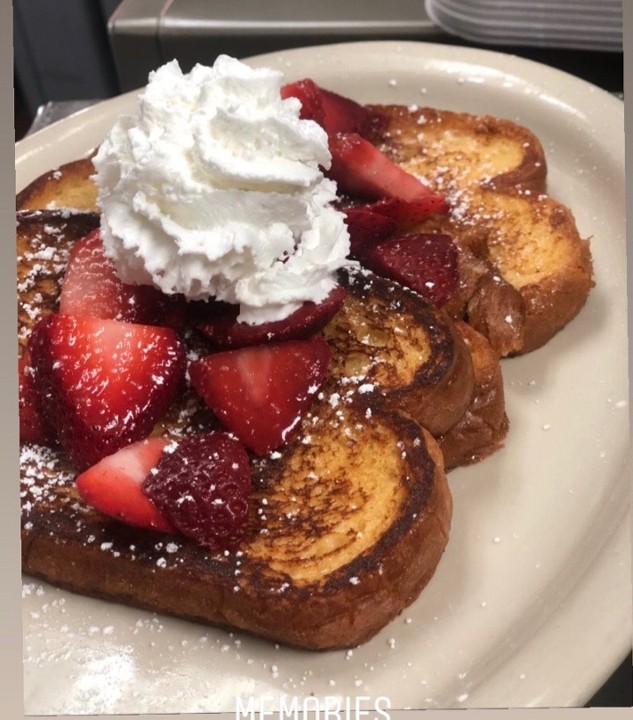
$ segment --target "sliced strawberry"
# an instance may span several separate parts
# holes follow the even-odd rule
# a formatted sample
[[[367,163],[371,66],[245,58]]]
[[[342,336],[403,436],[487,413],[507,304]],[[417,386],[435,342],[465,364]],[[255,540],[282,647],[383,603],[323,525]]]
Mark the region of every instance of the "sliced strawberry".
[[[323,95],[321,90],[317,84],[310,79],[304,79],[291,83],[285,84],[281,89],[281,96],[283,100],[292,97],[301,100],[300,118],[304,120],[313,120],[325,129],[325,113],[322,102]]]
[[[40,321],[34,328],[28,345],[45,416],[55,430],[59,440],[72,462],[80,469],[85,469],[124,446],[147,436],[176,396],[185,370],[185,350],[172,329],[85,317],[51,314]]]
[[[214,550],[234,549],[244,536],[249,513],[249,500],[251,487],[249,458],[243,445],[233,437],[223,432],[212,432],[188,437],[181,441],[173,452],[164,453],[153,471],[147,475],[143,487],[144,492],[169,520],[181,533]]]
[[[379,242],[394,235],[398,230],[398,226],[393,220],[386,216],[372,211],[369,205],[345,208],[346,222],[350,239],[350,258],[361,260],[369,249],[373,247]]]
[[[453,296],[458,288],[457,247],[450,236],[438,233],[399,236],[380,243],[368,253],[367,265],[377,273],[406,285],[441,308]]]
[[[220,349],[237,348],[272,341],[276,342],[294,339],[304,339],[313,335],[325,326],[342,306],[346,295],[346,289],[337,285],[321,303],[306,302],[297,310],[283,320],[267,322],[254,325],[238,322],[239,306],[212,301],[207,304],[208,316],[198,324],[198,328],[210,339],[214,346]]]
[[[399,231],[407,232],[432,215],[445,215],[449,212],[450,206],[444,195],[432,193],[423,197],[408,201],[398,198],[385,198],[370,204],[359,206],[389,219],[397,225]]]
[[[437,194],[430,194],[416,200],[406,201],[399,198],[385,198],[372,203],[357,204],[343,209],[350,236],[350,256],[361,261],[370,250],[381,241],[398,234],[406,233],[433,214],[446,214],[450,206],[444,196]]]
[[[321,335],[309,340],[298,340],[254,346],[212,354],[190,364],[189,373],[193,386],[226,427],[232,432],[249,448],[261,456],[281,446],[298,423],[324,379],[330,355],[329,347]]]
[[[303,119],[311,119],[321,125],[329,136],[342,132],[350,132],[357,133],[363,137],[368,138],[372,137],[386,125],[386,117],[374,109],[362,105],[351,99],[320,87],[312,79],[304,79],[283,86],[281,90],[282,98],[295,97],[301,101],[302,105],[300,116]]]
[[[183,296],[167,296],[154,287],[124,284],[118,277],[113,261],[105,255],[99,229],[97,229],[78,241],[73,247],[65,273],[60,300],[60,314],[95,317],[105,319],[113,319],[149,325],[165,325],[177,327],[183,323],[185,311],[185,302]]]
[[[34,369],[31,362],[30,354],[27,349],[19,359],[18,364],[19,399],[19,438],[21,443],[31,443],[48,445],[54,442],[54,432],[44,418],[40,395],[34,380]]]
[[[354,133],[340,133],[330,137],[329,145],[332,156],[332,163],[327,175],[336,181],[340,191],[357,197],[376,200],[386,197],[411,201],[435,194],[428,186],[393,162],[369,141]]]
[[[76,480],[77,491],[85,502],[108,516],[135,526],[169,532],[175,532],[173,527],[143,491],[143,482],[152,469],[157,465],[165,447],[170,441],[160,437],[152,437],[136,442],[104,458],[79,475]]]

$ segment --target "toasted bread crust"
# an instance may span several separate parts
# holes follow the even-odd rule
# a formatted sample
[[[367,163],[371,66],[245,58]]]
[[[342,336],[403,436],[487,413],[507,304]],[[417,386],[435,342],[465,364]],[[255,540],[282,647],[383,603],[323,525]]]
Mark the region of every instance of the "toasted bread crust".
[[[580,237],[572,213],[568,208],[546,196],[528,197],[512,195],[502,205],[514,211],[515,224],[494,230],[490,236],[488,246],[490,257],[511,285],[519,290],[525,309],[525,322],[521,352],[529,352],[542,346],[573,319],[583,307],[594,284],[592,260],[588,242]],[[486,201],[493,205],[492,198],[487,196]],[[496,197],[493,204],[498,205]]]
[[[516,190],[540,193],[545,191],[547,164],[543,147],[536,135],[526,128],[506,119],[485,115],[476,115],[426,107],[416,108],[398,105],[373,105],[375,109],[387,118],[386,129],[377,142],[382,150],[396,162],[405,166],[413,164],[420,175],[436,186],[441,185],[443,189],[477,186],[503,193]]]
[[[509,422],[505,409],[504,387],[500,360],[498,355],[484,336],[466,323],[459,320],[455,322],[456,331],[461,335],[469,350],[472,358],[475,378],[475,388],[470,405],[458,423],[437,439],[443,454],[447,471],[459,466],[469,465],[484,459],[501,447],[509,430]]]
[[[353,378],[350,385],[361,385],[368,390],[365,396],[371,404],[374,384],[392,408],[407,413],[433,435],[443,434],[460,419],[469,403],[473,392],[474,378],[471,356],[461,336],[455,332],[453,321],[442,311],[405,288],[394,289],[395,284],[363,270],[341,275],[341,282],[349,291],[344,307],[325,330],[325,336],[339,349],[343,364],[334,362],[332,369],[334,374]]]
[[[456,316],[464,317],[489,339],[495,349],[503,356],[526,353],[540,347],[571,321],[586,302],[593,283],[593,271],[588,241],[581,238],[570,210],[545,194],[546,162],[542,146],[531,131],[507,120],[426,108],[412,109],[397,106],[378,106],[389,120],[384,134],[377,142],[384,151],[409,171],[422,177],[435,189],[447,194],[453,206],[447,218],[432,218],[422,223],[417,230],[449,233],[459,245],[490,266],[486,286],[474,284],[472,297],[462,297],[462,307],[450,306]],[[488,280],[496,275],[506,286],[501,294],[498,281],[494,287]]]
[[[88,212],[97,212],[97,188],[90,178],[95,172],[91,157],[86,157],[62,165],[58,168],[39,177],[22,190],[16,197],[16,211],[44,209],[71,208]]]

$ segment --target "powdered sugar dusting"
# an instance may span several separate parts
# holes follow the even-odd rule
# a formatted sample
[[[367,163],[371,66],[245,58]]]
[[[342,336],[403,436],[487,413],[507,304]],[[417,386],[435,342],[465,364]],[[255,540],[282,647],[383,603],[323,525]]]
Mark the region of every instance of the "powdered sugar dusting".
[[[56,309],[61,281],[69,256],[71,246],[74,239],[88,231],[97,222],[88,214],[73,214],[69,215],[59,212],[41,212],[18,214],[17,233],[17,289],[19,301],[18,310],[18,338],[21,348],[25,345],[30,329],[41,316]]]

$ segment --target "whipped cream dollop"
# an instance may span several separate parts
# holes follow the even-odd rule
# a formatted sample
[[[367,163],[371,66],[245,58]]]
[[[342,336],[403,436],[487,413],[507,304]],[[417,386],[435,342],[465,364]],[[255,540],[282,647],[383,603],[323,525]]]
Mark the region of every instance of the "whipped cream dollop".
[[[321,302],[335,285],[335,270],[346,264],[350,241],[343,215],[331,205],[336,196],[336,184],[324,177],[321,168],[328,168],[331,161],[326,133],[316,122],[299,119],[300,103],[295,98],[281,99],[282,73],[272,69],[254,69],[224,54],[210,67],[198,65],[185,75],[175,60],[151,73],[134,115],[120,117],[94,157],[104,247],[125,283],[153,285],[168,294],[182,293],[190,300],[218,299],[241,305],[239,320],[253,324],[285,318],[307,300]]]

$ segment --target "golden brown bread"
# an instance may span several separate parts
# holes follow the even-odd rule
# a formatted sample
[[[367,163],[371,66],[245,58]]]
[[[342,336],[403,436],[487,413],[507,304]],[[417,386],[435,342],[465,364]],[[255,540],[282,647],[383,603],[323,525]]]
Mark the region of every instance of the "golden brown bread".
[[[91,155],[62,165],[58,168],[52,170],[37,178],[18,194],[16,200],[16,211],[45,209],[70,208],[77,210],[93,212],[97,212],[97,189],[91,178],[95,171],[92,162]]]
[[[442,468],[441,453],[431,437],[414,422],[397,414],[377,409],[370,425],[353,403],[333,408],[323,400],[305,420],[313,442],[302,442],[307,433],[300,434],[273,459],[261,461],[254,473],[254,489],[248,535],[238,552],[210,555],[200,546],[180,537],[141,532],[100,515],[78,502],[71,478],[46,454],[50,466],[37,470],[25,462],[24,481],[22,554],[24,571],[71,590],[219,626],[245,630],[270,639],[310,649],[348,647],[364,642],[412,602],[430,579],[447,543],[451,513],[451,497]]]
[[[419,231],[446,232],[474,259],[475,268],[462,269],[469,277],[469,294],[463,295],[458,314],[489,338],[493,346],[502,356],[525,353],[542,346],[577,314],[584,304],[593,285],[592,265],[588,242],[581,238],[569,209],[546,195],[546,162],[542,146],[534,134],[519,125],[502,119],[424,108],[413,109],[400,106],[376,106],[389,119],[384,134],[377,142],[383,151],[409,171],[422,177],[434,188],[446,194],[453,207],[448,218],[433,217],[419,227]]]
[[[547,171],[546,158],[540,141],[531,131],[509,120],[486,115],[482,116],[431,108],[422,108],[397,105],[375,105],[376,109],[387,118],[387,124],[381,137],[376,141],[384,152],[401,165],[418,169],[421,176],[437,187],[447,192],[480,186],[500,192],[519,190],[540,193],[545,191]]]
[[[418,399],[444,379],[448,397],[451,385],[472,386],[472,364],[462,342],[463,359],[457,363],[451,320],[417,296],[388,281],[360,273],[347,279],[349,294],[335,329],[326,331],[333,353],[332,370],[297,435],[288,445],[264,459],[252,459],[254,492],[247,536],[238,552],[212,554],[185,538],[134,529],[102,515],[81,502],[74,485],[75,472],[57,451],[24,444],[21,457],[23,571],[71,590],[211,624],[242,629],[274,640],[313,649],[346,647],[364,642],[412,602],[432,576],[447,543],[451,516],[451,498],[438,445],[429,432],[405,414],[394,410],[388,396],[407,385]],[[24,339],[41,314],[55,310],[64,263],[73,242],[95,224],[95,215],[50,211],[18,214],[19,274],[33,281],[22,286],[19,334]],[[217,427],[217,422],[195,394],[188,389],[155,430],[173,439]],[[346,360],[360,341],[358,326],[376,339],[383,332],[399,342],[370,344],[372,358],[381,371],[362,377],[345,373]],[[411,331],[421,322],[419,332],[397,333],[394,328],[403,323]]]
[[[465,413],[455,425],[437,438],[444,457],[446,470],[480,461],[501,447],[509,429],[509,423],[505,408],[504,388],[501,365],[498,355],[486,338],[465,322],[457,320],[455,324],[456,330],[462,337],[470,353],[474,369],[474,390],[471,402]]]
[[[422,303],[414,293],[367,272],[352,272],[341,280],[349,290],[343,311],[338,313],[325,329],[325,337],[339,351],[334,355],[330,371],[351,389],[363,388],[367,397],[377,390],[384,395],[390,407],[408,414],[434,435],[440,435],[452,427],[463,415],[472,397],[474,385],[473,364],[467,346],[445,313],[427,303]]]

